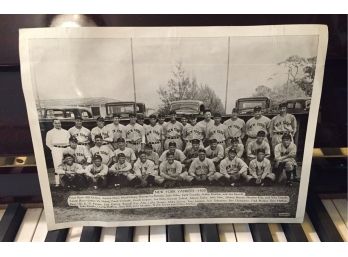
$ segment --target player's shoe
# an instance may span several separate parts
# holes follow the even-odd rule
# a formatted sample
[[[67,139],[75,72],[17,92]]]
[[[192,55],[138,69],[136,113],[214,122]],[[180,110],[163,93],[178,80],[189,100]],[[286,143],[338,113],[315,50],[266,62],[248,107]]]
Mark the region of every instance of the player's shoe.
[[[235,187],[236,185],[236,183],[231,183],[230,185],[231,187]]]
[[[121,185],[119,184],[114,184],[114,187],[117,189],[119,189]]]
[[[97,187],[96,185],[92,187],[96,190],[98,189],[98,186]]]

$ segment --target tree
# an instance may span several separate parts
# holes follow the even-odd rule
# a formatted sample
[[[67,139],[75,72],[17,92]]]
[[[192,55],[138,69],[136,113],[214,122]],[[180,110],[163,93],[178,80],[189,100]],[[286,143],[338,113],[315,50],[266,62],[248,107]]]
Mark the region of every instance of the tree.
[[[195,77],[191,78],[187,75],[182,64],[183,63],[178,62],[175,67],[172,73],[172,78],[170,78],[165,86],[160,86],[157,92],[162,102],[162,104],[159,109],[159,112],[164,113],[168,113],[170,106],[170,102],[180,100],[200,100],[204,102],[205,106],[214,112],[219,112],[224,113],[223,105],[221,100],[209,86],[207,85],[198,84],[198,83]]]

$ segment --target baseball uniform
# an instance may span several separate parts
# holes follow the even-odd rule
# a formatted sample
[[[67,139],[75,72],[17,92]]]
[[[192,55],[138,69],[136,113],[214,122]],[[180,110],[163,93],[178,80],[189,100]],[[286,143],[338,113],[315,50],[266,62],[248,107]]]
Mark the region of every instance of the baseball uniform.
[[[98,185],[100,187],[105,187],[107,184],[107,179],[108,169],[107,165],[103,164],[99,165],[101,166],[97,166],[94,164],[90,164],[92,165],[87,166],[85,170],[86,176],[87,176],[90,183]]]
[[[265,157],[268,158],[270,157],[270,148],[269,143],[265,140],[264,140],[259,144],[256,140],[249,143],[249,145],[247,147],[247,156],[249,160],[250,161],[256,158],[258,148],[259,149],[263,149],[265,152]]]
[[[97,126],[98,127],[94,127],[91,131],[91,138],[92,142],[95,142],[95,136],[98,135],[102,136],[103,140],[108,137],[108,133],[105,127],[101,128]],[[103,142],[103,144],[107,144],[107,142]]]
[[[236,145],[238,146],[236,147],[231,146],[226,148],[225,151],[225,155],[227,158],[229,150],[232,148],[234,148],[235,149],[237,153],[237,157],[242,158],[244,151],[244,145],[240,143],[241,144]]]
[[[214,119],[213,121],[212,119],[207,122],[206,120],[203,120],[197,123],[198,127],[200,127],[203,132],[204,138],[203,140],[208,139],[208,129],[214,125]]]
[[[112,161],[113,156],[114,158],[114,153],[110,148],[109,146],[103,145],[99,147],[96,145],[90,149],[90,151],[92,155],[93,156],[97,154],[101,156],[102,158],[102,163],[108,166]]]
[[[182,136],[183,126],[180,122],[176,121],[174,123],[172,122],[167,122],[167,123],[163,128],[163,133],[165,140],[164,145],[164,149],[168,149],[170,141],[171,142],[175,142],[178,149],[182,150],[183,146]]]
[[[149,175],[154,177],[154,181],[158,184],[161,184],[164,180],[162,177],[158,176],[158,171],[155,170],[155,165],[151,160],[147,160],[144,162],[141,161],[140,158],[134,163],[134,165],[133,169],[136,176],[137,177],[142,180],[143,185],[144,184],[148,183],[146,181]]]
[[[71,165],[65,164],[67,163],[63,163],[58,166],[56,173],[58,174],[58,175],[62,185],[65,187],[68,186],[84,186],[86,185],[83,174],[84,174],[84,170],[80,164],[74,163]]]
[[[63,150],[63,155],[68,154],[72,154],[70,155],[74,156],[74,162],[79,164],[83,165],[91,163],[91,155],[90,151],[87,150],[86,147],[79,145],[77,145],[75,149],[69,146]]]
[[[137,159],[135,154],[132,148],[125,147],[124,151],[119,148],[114,151],[114,155],[116,158],[117,159],[118,154],[123,153],[125,155],[126,159],[126,161],[130,163],[134,163],[136,160]]]
[[[110,177],[122,175],[126,177],[128,181],[129,181],[133,180],[136,176],[132,172],[132,166],[129,162],[125,161],[122,165],[119,161],[115,163],[110,167],[109,172]],[[117,182],[117,179],[116,180]]]
[[[242,144],[242,138],[244,137],[245,133],[245,121],[242,119],[238,118],[234,120],[231,118],[227,120],[223,123],[227,128],[226,131],[226,137],[229,138],[238,138],[240,144],[241,142]]]
[[[158,169],[159,161],[159,156],[156,152],[152,151],[151,152],[149,155],[146,151],[146,153],[147,159],[153,161],[155,165],[155,169]]]
[[[199,181],[203,181],[208,179],[210,181],[215,180],[215,166],[212,160],[206,158],[202,161],[198,158],[197,158],[193,160],[189,169],[189,175],[193,177],[195,179]]]
[[[258,159],[254,159],[250,162],[249,167],[249,174],[248,179],[250,175],[251,177],[249,178],[259,178],[262,180],[261,181],[267,177],[273,181],[275,180],[275,174],[272,173],[272,170],[270,161],[266,158],[265,158],[261,161],[256,160]]]
[[[186,145],[185,149],[190,148],[192,145],[191,141],[194,139],[196,139],[200,140],[200,146],[203,147],[203,143],[204,133],[203,128],[197,124],[196,123],[193,127],[191,124],[188,124],[184,127],[183,132],[183,136],[186,141]]]
[[[216,164],[220,162],[224,157],[224,150],[222,146],[223,145],[216,145],[218,146],[214,149],[211,148],[211,146],[209,146],[205,148],[206,152],[206,157],[210,159]]]
[[[78,128],[75,125],[68,130],[71,136],[75,137],[77,140],[79,145],[83,145],[89,148],[89,146],[91,134],[90,130],[84,127]]]
[[[145,143],[145,128],[137,123],[133,124],[135,125],[129,124],[125,127],[125,137],[127,145],[127,147],[132,148],[134,152],[139,152],[141,149],[141,143]]]
[[[279,163],[282,162],[286,163],[291,166],[296,166],[297,164],[295,158],[296,158],[297,148],[296,146],[292,141],[288,147],[286,147],[281,143],[277,145],[276,146],[274,150],[275,161]]]
[[[276,145],[282,142],[282,135],[286,133],[289,133],[292,137],[295,135],[297,127],[297,122],[295,116],[291,114],[286,113],[284,116],[280,115],[280,114],[272,118],[270,125],[270,130],[269,128],[271,138],[272,140],[272,145],[273,149],[274,149]]]
[[[112,123],[105,126],[104,129],[107,136],[103,139],[110,144],[111,149],[117,149],[117,145],[114,143],[116,142],[118,138],[125,138],[125,126],[121,124],[116,125],[113,123]]]
[[[174,155],[174,159],[182,163],[186,158],[185,154],[180,150],[179,149],[175,149]],[[166,155],[169,150],[165,150],[162,154],[160,158],[159,159],[160,162],[162,162],[166,160]]]
[[[162,149],[163,129],[161,125],[157,124],[153,126],[151,125],[146,125],[144,126],[145,130],[146,142],[151,145],[153,149],[156,153],[160,154],[162,153]]]
[[[209,140],[214,139],[216,139],[218,144],[223,146],[224,148],[227,134],[227,128],[224,124],[220,124],[218,125],[214,124],[208,128],[207,131],[207,138],[209,138]]]
[[[254,117],[250,118],[246,123],[246,133],[248,137],[247,141],[246,142],[246,148],[248,144],[256,139],[257,133],[262,130],[263,131],[266,133],[266,137],[265,139],[268,143],[267,137],[269,129],[270,124],[270,120],[268,117],[261,115],[262,116],[258,119],[257,119]]]
[[[248,166],[247,165],[243,160],[236,156],[233,160],[231,160],[227,157],[220,162],[220,174],[225,177],[233,181],[237,181],[241,179],[241,178],[245,178],[247,175]]]
[[[163,177],[164,180],[178,180],[191,181],[193,178],[187,174],[189,173],[187,172],[182,172],[182,168],[183,168],[182,164],[178,161],[174,160],[175,161],[171,164],[167,161],[162,162],[160,166],[160,176]]]

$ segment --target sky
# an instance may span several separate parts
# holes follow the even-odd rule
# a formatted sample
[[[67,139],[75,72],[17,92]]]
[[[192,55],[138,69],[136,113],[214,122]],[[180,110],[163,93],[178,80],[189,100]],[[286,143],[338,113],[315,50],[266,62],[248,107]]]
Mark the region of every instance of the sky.
[[[146,103],[147,107],[155,108],[161,103],[157,91],[160,86],[165,86],[170,78],[176,63],[181,62],[188,75],[196,77],[198,83],[208,84],[225,104],[226,83],[228,74],[227,114],[233,108],[236,99],[251,96],[257,86],[264,85],[271,87],[285,83],[287,78],[284,68],[276,64],[293,55],[298,55],[302,57],[312,57],[317,55],[317,36],[289,36],[259,37],[231,37],[228,45],[228,38],[137,38],[132,40],[134,67],[134,82],[132,74],[131,40],[127,38],[121,39],[32,39],[29,45],[32,77],[39,99],[65,99],[83,97],[106,97],[124,101],[134,101],[134,83],[137,101]],[[227,73],[228,47],[229,46],[229,70]]]

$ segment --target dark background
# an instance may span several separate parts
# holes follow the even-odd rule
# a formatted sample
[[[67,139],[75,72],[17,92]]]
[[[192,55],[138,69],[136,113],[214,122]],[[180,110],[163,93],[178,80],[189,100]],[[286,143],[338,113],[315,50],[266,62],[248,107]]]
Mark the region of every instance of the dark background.
[[[315,143],[315,147],[342,147],[347,146],[347,15],[88,15],[94,19],[98,26],[232,26],[286,24],[327,24],[329,31],[329,42],[325,70],[322,95]],[[31,138],[25,104],[21,86],[19,64],[18,37],[18,29],[23,28],[48,27],[53,15],[0,15],[0,136],[0,155],[29,154],[33,153]]]

